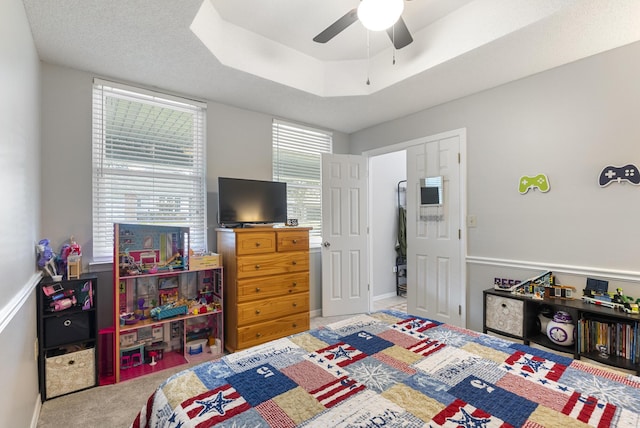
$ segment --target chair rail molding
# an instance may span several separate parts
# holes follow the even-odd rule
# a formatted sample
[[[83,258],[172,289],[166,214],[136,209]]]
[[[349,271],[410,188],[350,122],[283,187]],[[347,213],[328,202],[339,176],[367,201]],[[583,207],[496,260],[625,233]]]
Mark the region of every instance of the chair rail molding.
[[[15,315],[22,307],[29,297],[42,277],[42,273],[39,272],[32,275],[28,282],[17,292],[5,306],[0,309],[0,332],[1,334]]]
[[[473,256],[467,255],[466,260],[467,265],[482,265],[521,269],[548,271],[572,275],[605,277],[616,280],[627,281],[640,282],[640,272],[605,268],[601,267],[587,266],[580,266],[550,263],[535,261],[527,261]]]

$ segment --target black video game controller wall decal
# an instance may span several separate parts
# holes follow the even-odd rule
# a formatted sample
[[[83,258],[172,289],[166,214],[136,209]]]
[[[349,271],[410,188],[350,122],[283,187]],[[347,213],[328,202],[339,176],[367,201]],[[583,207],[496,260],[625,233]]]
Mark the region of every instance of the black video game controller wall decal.
[[[527,193],[529,189],[533,189],[537,188],[544,193],[549,191],[550,187],[548,177],[544,174],[540,174],[533,176],[522,176],[519,181],[519,193],[523,194]]]
[[[640,185],[640,174],[637,167],[633,164],[629,164],[623,167],[607,166],[601,171],[599,178],[599,184],[602,188],[613,182],[617,182],[620,183],[624,181],[628,182],[634,185]]]

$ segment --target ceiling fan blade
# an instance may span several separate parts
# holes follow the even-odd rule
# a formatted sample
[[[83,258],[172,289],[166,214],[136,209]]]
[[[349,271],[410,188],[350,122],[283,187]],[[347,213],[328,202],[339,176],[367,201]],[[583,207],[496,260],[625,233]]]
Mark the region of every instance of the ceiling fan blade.
[[[400,17],[396,23],[391,27],[386,30],[396,49],[401,49],[414,41],[402,17]]]
[[[354,8],[336,21],[315,37],[314,36],[313,41],[320,43],[326,43],[334,37],[352,24],[358,20],[357,13],[357,8]]]

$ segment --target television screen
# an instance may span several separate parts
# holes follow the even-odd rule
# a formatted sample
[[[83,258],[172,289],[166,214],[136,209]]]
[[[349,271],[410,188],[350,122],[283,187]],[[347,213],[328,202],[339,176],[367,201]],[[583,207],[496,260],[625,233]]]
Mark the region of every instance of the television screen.
[[[280,182],[218,177],[218,202],[219,224],[270,223],[284,223],[287,219],[287,192],[286,183]]]

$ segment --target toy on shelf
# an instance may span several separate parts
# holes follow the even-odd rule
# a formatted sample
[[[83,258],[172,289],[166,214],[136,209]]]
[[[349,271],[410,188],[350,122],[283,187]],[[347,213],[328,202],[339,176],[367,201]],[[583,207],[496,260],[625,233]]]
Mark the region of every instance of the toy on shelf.
[[[494,289],[502,291],[514,291],[521,282],[520,280],[509,279],[505,278],[500,278],[496,277],[494,280]]]
[[[634,302],[632,298],[623,294],[623,290],[621,288],[617,288],[617,292],[614,297],[614,301],[620,301],[623,306],[623,310],[628,313],[636,314],[640,313],[638,304],[640,299],[638,299]]]
[[[129,253],[129,249],[125,249],[124,252],[119,254],[119,267],[121,276],[126,276],[137,275],[141,274],[143,270],[141,267]]]
[[[67,279],[79,279],[81,272],[81,246],[75,241],[73,236],[71,236],[68,244],[63,245],[60,252],[60,270],[64,273],[66,270]]]
[[[121,313],[120,316],[120,324],[123,325],[133,325],[140,321],[140,316],[132,312],[127,312],[129,313]]]
[[[76,305],[77,301],[76,297],[72,295],[73,296],[65,298],[58,300],[54,300],[54,301],[50,303],[50,306],[54,312],[62,311]]]
[[[572,286],[557,284],[554,276],[550,270],[545,273],[521,282],[517,280],[494,278],[494,289],[511,292],[511,294],[516,294],[540,300],[548,298],[573,299],[576,292],[576,288]]]
[[[639,314],[640,312],[639,308],[640,298],[634,301],[633,298],[624,295],[622,288],[617,288],[616,293],[612,293],[608,292],[608,281],[592,279],[593,278],[588,278],[586,288],[584,289],[582,298],[585,302],[615,309],[620,309],[631,314]]]
[[[50,297],[54,295],[63,291],[64,289],[61,283],[53,283],[55,284],[47,285],[43,286],[43,291],[45,295],[45,296]]]
[[[82,310],[88,310],[93,307],[93,285],[92,281],[86,281],[80,291],[80,297],[82,300]]]
[[[40,240],[36,246],[38,253],[39,257],[38,262],[38,266],[50,276],[55,281],[60,281],[62,278],[62,276],[58,274],[56,266],[56,256],[52,249],[50,245],[50,241],[46,238]]]
[[[571,322],[573,321],[571,316],[568,312],[562,311],[557,311],[552,320],[547,323],[546,334],[551,341],[559,345],[566,346],[574,345],[575,335],[575,325]]]
[[[563,285],[555,284],[551,284],[546,290],[546,297],[552,297],[564,299],[573,299],[576,292],[576,288],[572,286]]]
[[[542,274],[524,281],[514,286],[513,290],[510,292],[513,294],[523,295],[529,297],[540,300],[544,298],[546,288],[551,286],[553,282],[552,272],[548,271]]]

